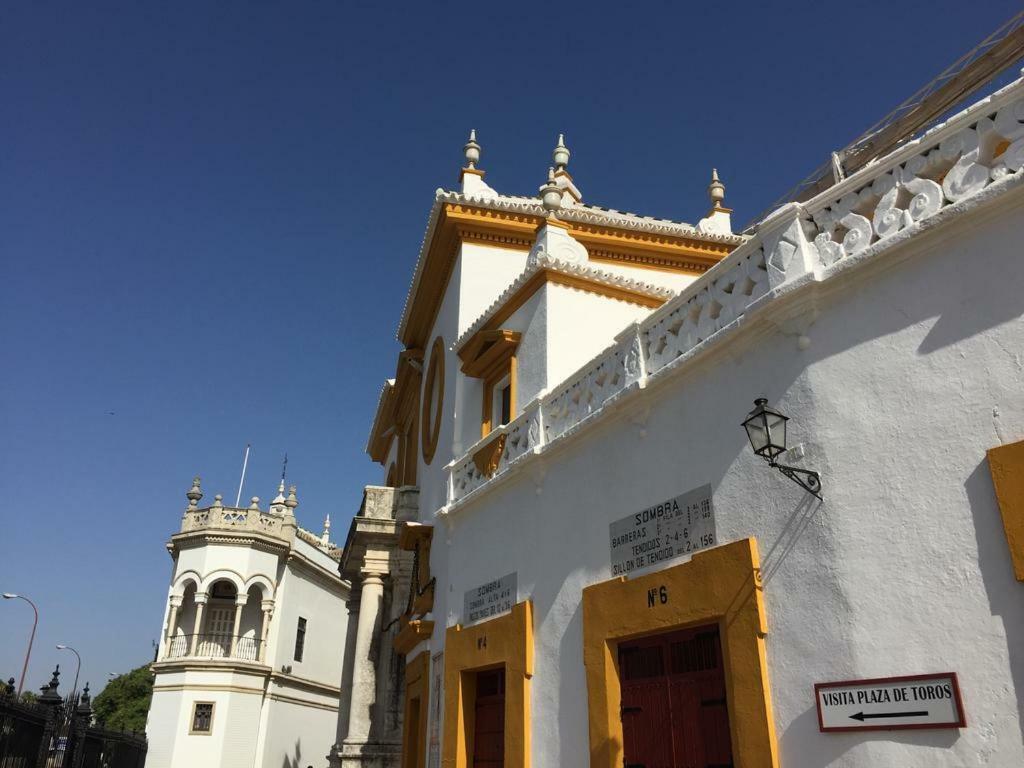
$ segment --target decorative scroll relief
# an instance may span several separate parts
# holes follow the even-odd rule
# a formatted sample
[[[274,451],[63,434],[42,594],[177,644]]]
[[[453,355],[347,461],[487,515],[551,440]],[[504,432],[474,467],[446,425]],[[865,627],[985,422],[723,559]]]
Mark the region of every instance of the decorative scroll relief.
[[[538,233],[537,238],[528,256],[527,263],[527,268],[559,262],[572,265],[582,265],[588,262],[588,254],[585,247],[571,236],[562,228],[545,224]]]
[[[1024,100],[1018,100],[926,149],[856,190],[813,213],[813,219],[820,232],[814,241],[823,264],[828,266],[937,213],[947,205],[959,202],[981,191],[995,180],[1020,172],[1024,164]]]

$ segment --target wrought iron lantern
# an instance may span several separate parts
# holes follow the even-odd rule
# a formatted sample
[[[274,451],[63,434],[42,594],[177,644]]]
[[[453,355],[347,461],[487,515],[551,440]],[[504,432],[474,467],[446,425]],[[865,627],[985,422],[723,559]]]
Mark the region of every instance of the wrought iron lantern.
[[[757,398],[754,407],[742,424],[755,454],[765,459],[771,467],[775,468],[817,498],[822,499],[820,475],[815,471],[802,469],[781,464],[776,461],[777,457],[787,450],[787,416],[769,406],[766,398]]]

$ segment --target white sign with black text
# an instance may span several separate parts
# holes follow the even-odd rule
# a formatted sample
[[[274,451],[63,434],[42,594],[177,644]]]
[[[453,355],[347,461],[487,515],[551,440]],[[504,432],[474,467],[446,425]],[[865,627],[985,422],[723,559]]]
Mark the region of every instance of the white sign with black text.
[[[517,599],[517,573],[514,572],[503,577],[466,591],[464,595],[463,623],[469,624],[496,616],[511,611]]]
[[[960,728],[966,725],[956,673],[931,674],[824,683],[815,684],[820,731],[883,730],[937,728]]]
[[[611,568],[613,576],[621,575],[690,554],[717,544],[711,485],[706,485],[614,522],[610,525]]]

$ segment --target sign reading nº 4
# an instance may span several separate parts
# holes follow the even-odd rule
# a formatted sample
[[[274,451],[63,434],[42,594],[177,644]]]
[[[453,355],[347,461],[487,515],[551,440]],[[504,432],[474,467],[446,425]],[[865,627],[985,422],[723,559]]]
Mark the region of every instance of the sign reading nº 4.
[[[860,730],[884,730],[938,728],[962,728],[966,724],[957,676],[951,672],[932,674],[822,683],[815,684],[819,730],[825,732]]]

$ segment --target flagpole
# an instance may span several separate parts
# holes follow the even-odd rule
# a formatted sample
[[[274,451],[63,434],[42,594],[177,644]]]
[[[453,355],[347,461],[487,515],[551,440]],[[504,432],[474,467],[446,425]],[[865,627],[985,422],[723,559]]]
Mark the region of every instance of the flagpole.
[[[251,445],[247,443],[246,447],[241,475],[235,507],[239,507],[247,466]]]

